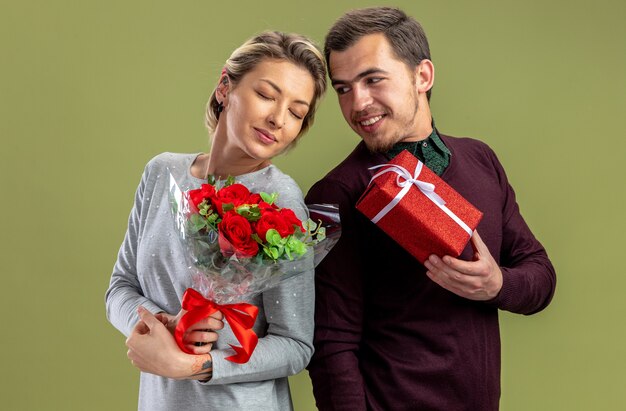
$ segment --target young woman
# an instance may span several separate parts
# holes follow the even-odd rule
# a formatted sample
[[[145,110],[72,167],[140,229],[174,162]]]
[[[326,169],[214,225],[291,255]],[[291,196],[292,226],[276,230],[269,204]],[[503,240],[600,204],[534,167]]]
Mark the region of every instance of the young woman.
[[[172,332],[180,315],[182,295],[189,285],[189,273],[173,224],[168,202],[168,171],[172,173],[183,189],[197,188],[211,175],[221,179],[231,176],[255,192],[280,192],[277,204],[294,210],[300,219],[306,219],[306,211],[300,189],[294,181],[271,163],[272,158],[292,146],[312,124],[317,104],[325,91],[326,77],[323,56],[311,41],[301,35],[267,32],[249,40],[236,50],[227,61],[207,107],[206,120],[212,138],[210,152],[197,154],[160,154],[147,164],[137,191],[126,234],[115,265],[106,298],[107,317],[115,327],[127,336],[128,355],[134,365],[141,370],[139,410],[292,410],[287,377],[302,371],[312,355],[313,319],[313,271],[294,277],[248,302],[260,308],[254,328],[260,340],[250,360],[242,365],[224,360],[233,353],[228,344],[239,345],[226,322],[222,322],[220,313],[197,324],[186,334],[185,343],[196,355],[187,354],[180,350],[173,339]]]

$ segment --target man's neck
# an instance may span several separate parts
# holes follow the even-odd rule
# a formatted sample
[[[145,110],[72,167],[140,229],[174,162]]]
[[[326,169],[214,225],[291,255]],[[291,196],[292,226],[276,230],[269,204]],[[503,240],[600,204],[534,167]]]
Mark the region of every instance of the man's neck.
[[[432,117],[428,101],[425,95],[420,95],[420,98],[418,102],[418,109],[414,118],[415,132],[400,141],[402,142],[411,142],[420,141],[428,138],[433,131]]]

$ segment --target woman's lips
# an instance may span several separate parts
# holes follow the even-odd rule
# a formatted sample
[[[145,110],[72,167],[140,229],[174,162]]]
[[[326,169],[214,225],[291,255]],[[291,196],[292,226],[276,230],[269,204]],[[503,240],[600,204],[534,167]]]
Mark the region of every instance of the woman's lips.
[[[259,140],[263,143],[268,145],[271,144],[275,143],[277,141],[274,135],[268,131],[264,129],[254,128],[255,131]]]

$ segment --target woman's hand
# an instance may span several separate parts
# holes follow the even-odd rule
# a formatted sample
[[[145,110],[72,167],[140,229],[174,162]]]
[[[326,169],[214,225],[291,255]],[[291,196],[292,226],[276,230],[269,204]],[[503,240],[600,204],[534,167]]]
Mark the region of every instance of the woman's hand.
[[[128,349],[127,355],[133,365],[142,371],[174,379],[192,379],[205,380],[210,379],[212,371],[212,363],[210,354],[198,355],[190,355],[181,351],[175,341],[173,336],[161,319],[158,318],[142,307],[138,307],[138,311],[140,318],[133,331],[126,341]]]
[[[210,352],[212,348],[212,344],[218,339],[218,335],[215,330],[223,329],[224,325],[223,320],[223,315],[220,310],[210,316],[196,323],[187,329],[183,337],[183,343],[186,349],[194,354],[206,354]],[[181,318],[188,311],[182,310],[175,316],[162,312],[154,316],[174,335],[176,327]]]

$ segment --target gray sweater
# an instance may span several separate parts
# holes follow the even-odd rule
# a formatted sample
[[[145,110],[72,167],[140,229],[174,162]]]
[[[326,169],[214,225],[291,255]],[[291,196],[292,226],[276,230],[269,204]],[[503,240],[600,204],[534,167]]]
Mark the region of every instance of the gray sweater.
[[[260,309],[254,328],[260,339],[249,363],[237,364],[224,359],[235,352],[227,344],[238,344],[228,324],[219,333],[219,338],[211,353],[213,358],[213,378],[207,383],[190,380],[179,381],[141,372],[139,399],[139,410],[292,410],[287,376],[300,372],[308,363],[312,353],[314,289],[312,271],[284,281],[278,286],[248,301]],[[191,283],[181,245],[175,231],[168,200],[169,169],[183,190],[198,188],[204,181],[190,175],[190,167],[197,155],[165,153],[154,157],[147,165],[136,193],[135,200],[129,219],[128,228],[114,267],[109,287],[106,293],[106,310],[109,321],[125,335],[129,335],[138,320],[137,307],[141,304],[153,313],[162,311],[174,314],[179,312],[182,295]],[[280,193],[277,203],[280,207],[289,207],[303,220],[307,215],[300,190],[295,181],[271,165],[259,171],[239,176],[235,178],[254,192]]]

